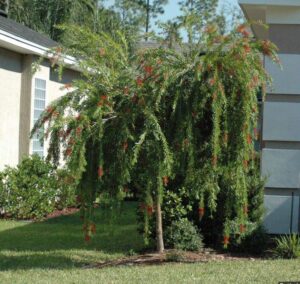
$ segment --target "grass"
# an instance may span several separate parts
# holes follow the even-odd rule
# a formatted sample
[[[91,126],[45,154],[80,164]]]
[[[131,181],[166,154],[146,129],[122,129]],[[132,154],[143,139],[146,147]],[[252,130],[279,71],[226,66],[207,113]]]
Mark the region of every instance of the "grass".
[[[97,233],[92,242],[87,245],[83,242],[82,225],[78,215],[64,216],[38,223],[34,223],[10,221],[0,221],[0,283],[112,283],[247,283],[277,283],[281,281],[300,281],[299,260],[272,260],[250,261],[230,261],[196,264],[170,264],[158,266],[128,267],[117,267],[101,269],[82,269],[87,264],[117,258],[125,255],[132,251],[140,251],[143,247],[142,237],[137,234],[136,227],[135,213],[136,203],[125,203],[114,218],[108,218],[106,210],[96,210]]]

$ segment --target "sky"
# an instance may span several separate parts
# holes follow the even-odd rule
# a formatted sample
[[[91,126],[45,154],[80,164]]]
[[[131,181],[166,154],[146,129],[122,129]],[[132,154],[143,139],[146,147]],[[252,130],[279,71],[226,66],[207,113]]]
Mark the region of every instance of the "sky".
[[[178,4],[178,0],[169,0],[169,2],[165,7],[165,12],[162,16],[161,14],[158,19],[160,22],[164,22],[168,20],[172,19],[180,15],[180,10]],[[238,0],[219,0],[219,7],[221,7],[228,4],[239,9],[238,3]],[[107,0],[107,4],[105,5],[109,6],[113,4],[114,2],[114,0]],[[157,27],[156,29],[152,22],[153,29],[157,31]]]

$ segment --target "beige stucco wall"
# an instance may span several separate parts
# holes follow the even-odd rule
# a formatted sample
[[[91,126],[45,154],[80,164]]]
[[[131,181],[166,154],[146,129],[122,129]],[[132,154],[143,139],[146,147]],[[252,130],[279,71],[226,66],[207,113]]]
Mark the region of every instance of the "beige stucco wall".
[[[22,55],[0,48],[0,170],[4,168],[4,165],[15,165],[18,163],[19,155],[19,129],[20,107],[21,74],[22,66]]]
[[[32,82],[32,97],[31,104],[32,102],[31,109],[31,129],[33,126],[33,115],[34,93],[34,84],[35,78],[46,80],[46,106],[52,102],[68,92],[68,89],[63,88],[65,84],[70,83],[75,79],[76,79],[80,76],[79,73],[69,69],[65,69],[63,73],[62,80],[59,80],[56,72],[51,69],[49,61],[45,60],[40,66],[39,70],[34,74]],[[49,144],[46,140],[44,149],[45,155]],[[30,143],[30,147],[29,152],[32,153],[32,143]]]
[[[29,138],[30,132],[33,126],[34,94],[34,79],[37,78],[46,80],[46,106],[67,92],[67,90],[62,90],[61,87],[79,77],[79,73],[71,70],[65,69],[62,81],[59,81],[56,74],[51,70],[49,61],[45,60],[41,65],[38,71],[34,74],[31,73],[31,66],[33,61],[38,59],[32,56],[19,54],[0,47],[0,172],[5,165],[14,166],[19,163],[22,157],[32,153],[32,144]],[[48,146],[46,141],[45,146],[45,153]]]

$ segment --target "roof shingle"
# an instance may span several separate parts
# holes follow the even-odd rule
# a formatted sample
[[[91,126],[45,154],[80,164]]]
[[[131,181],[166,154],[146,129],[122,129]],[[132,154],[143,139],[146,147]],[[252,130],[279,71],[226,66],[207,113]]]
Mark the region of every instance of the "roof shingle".
[[[59,44],[48,37],[33,30],[23,25],[5,17],[1,16],[0,17],[0,30],[2,30],[13,35],[24,39],[47,48],[52,48],[59,45]]]

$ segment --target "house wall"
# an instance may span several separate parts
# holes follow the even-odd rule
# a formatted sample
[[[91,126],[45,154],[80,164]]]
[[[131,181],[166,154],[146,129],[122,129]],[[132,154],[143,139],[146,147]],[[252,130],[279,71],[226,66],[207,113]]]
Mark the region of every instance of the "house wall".
[[[19,130],[20,108],[20,100],[22,72],[22,55],[10,51],[2,48],[0,48],[0,170],[4,168],[5,165],[11,165],[13,166],[17,164],[19,160]]]
[[[16,53],[0,47],[0,131],[0,172],[6,165],[13,166],[18,164],[24,156],[27,156],[32,153],[32,142],[29,138],[30,132],[33,126],[34,95],[35,89],[35,78],[46,80],[46,105],[47,105],[67,92],[67,90],[62,90],[61,87],[79,77],[80,73],[67,69],[64,72],[62,81],[58,80],[57,74],[51,70],[49,60],[44,60],[35,74],[32,73],[32,65],[38,58],[31,55],[27,55]],[[44,152],[46,152],[48,144],[46,140],[44,148]]]
[[[267,88],[267,95],[263,107],[263,130],[262,137],[263,141],[262,158],[262,175],[266,177],[265,202],[266,211],[265,224],[270,233],[280,233],[299,232],[299,201],[300,179],[300,63],[300,7],[272,7],[266,7],[266,23],[269,24],[268,38],[278,46],[279,50],[279,58],[282,65],[281,67],[265,58],[265,67],[267,71],[271,76],[273,80],[273,84]]]
[[[48,60],[45,60],[40,66],[37,72],[33,75],[32,82],[31,106],[31,125],[30,129],[32,129],[34,125],[33,119],[34,113],[33,114],[34,96],[34,86],[35,78],[42,79],[46,81],[46,106],[52,102],[68,92],[68,89],[63,88],[65,84],[70,83],[75,79],[80,78],[80,73],[69,69],[65,69],[62,76],[61,81],[58,77],[57,72],[52,69]],[[45,155],[49,145],[48,141],[45,141],[44,150]],[[29,154],[32,154],[32,140],[29,147]]]

